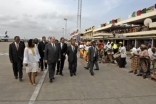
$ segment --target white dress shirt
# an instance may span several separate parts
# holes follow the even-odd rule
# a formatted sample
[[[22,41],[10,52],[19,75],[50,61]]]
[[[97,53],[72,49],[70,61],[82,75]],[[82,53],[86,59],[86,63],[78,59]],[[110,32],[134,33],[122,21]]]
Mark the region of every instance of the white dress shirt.
[[[63,47],[63,43],[61,41],[61,50]]]
[[[123,47],[121,47],[120,51],[121,55],[121,58],[126,58],[127,54],[126,56],[126,49],[123,45]]]

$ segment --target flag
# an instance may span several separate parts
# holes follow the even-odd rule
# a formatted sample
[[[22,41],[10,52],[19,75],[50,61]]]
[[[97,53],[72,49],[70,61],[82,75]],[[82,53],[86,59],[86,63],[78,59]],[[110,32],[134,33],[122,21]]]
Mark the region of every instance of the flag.
[[[117,22],[120,22],[122,20],[119,18],[118,17]]]
[[[136,17],[136,12],[133,12],[132,15],[132,17]]]
[[[117,23],[117,19],[116,18],[115,23]]]
[[[7,32],[6,30],[5,34],[6,36]]]
[[[131,18],[133,16],[130,14],[129,13],[128,18]]]
[[[110,21],[109,24],[112,24],[112,21]]]
[[[115,20],[112,20],[112,24],[115,24]]]
[[[149,12],[155,11],[154,10],[154,6],[152,6],[146,9],[147,14]]]
[[[142,10],[138,10],[136,14],[138,15],[136,16],[140,16],[142,12],[140,11]]]
[[[146,13],[146,8],[145,8],[141,11],[143,15],[144,14]]]

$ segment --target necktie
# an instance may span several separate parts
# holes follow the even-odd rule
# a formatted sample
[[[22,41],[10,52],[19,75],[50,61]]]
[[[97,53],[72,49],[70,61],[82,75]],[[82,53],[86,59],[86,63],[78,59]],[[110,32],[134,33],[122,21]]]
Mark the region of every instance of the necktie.
[[[63,43],[61,43],[61,50],[63,47]]]
[[[19,43],[16,43],[16,47],[17,51],[19,47],[18,44]]]
[[[94,58],[96,54],[96,48],[94,46]]]
[[[73,53],[75,49],[73,45]]]
[[[53,48],[55,51],[55,47],[53,43]]]

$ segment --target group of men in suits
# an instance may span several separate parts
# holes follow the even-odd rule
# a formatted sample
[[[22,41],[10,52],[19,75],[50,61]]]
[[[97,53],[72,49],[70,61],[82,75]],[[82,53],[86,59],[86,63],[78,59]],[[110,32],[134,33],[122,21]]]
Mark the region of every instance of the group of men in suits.
[[[60,74],[59,75],[63,76],[63,70],[66,57],[66,55],[68,55],[68,59],[70,74],[71,78],[74,74],[76,77],[77,65],[77,57],[78,45],[77,47],[75,43],[76,41],[75,39],[71,39],[71,45],[67,47],[67,45],[64,41],[66,40],[63,37],[61,38],[59,43],[56,43],[55,39],[56,38],[52,36],[49,43],[46,41],[46,37],[42,37],[42,41],[38,43],[38,42],[37,38],[35,41],[36,45],[38,48],[41,59],[40,60],[40,65],[42,72],[44,68],[45,65],[45,69],[47,69],[47,65],[48,63],[49,76],[50,82],[53,82],[55,71],[56,63],[57,65],[57,70],[56,75]],[[19,76],[19,80],[22,81],[23,75],[22,69],[23,65],[23,58],[25,46],[24,42],[21,42],[19,36],[15,36],[14,41],[14,42],[10,44],[9,49],[9,54],[10,62],[12,63],[15,79],[18,79],[18,75]],[[96,44],[94,40],[92,43],[92,47],[90,47],[88,52],[89,64],[90,62],[89,66],[91,75],[93,76],[94,74],[93,69],[95,63],[97,67],[97,70],[99,70],[98,63],[97,64],[98,58],[98,50],[95,46]],[[18,74],[19,72],[19,75]]]
[[[55,39],[56,38],[52,36],[49,43],[45,46],[45,50],[44,59],[47,64],[48,64],[49,74],[49,78],[51,83],[53,82],[55,71],[56,63],[57,65],[57,70],[56,75],[58,75],[59,74],[63,76],[63,73],[62,72],[64,67],[64,63],[66,58],[66,53],[68,56],[69,68],[70,72],[70,76],[76,75],[77,61],[77,48],[79,47],[75,46],[75,39],[71,40],[71,46],[67,47],[67,45],[68,44],[64,43],[64,39],[63,36],[60,40],[60,43],[56,43]]]

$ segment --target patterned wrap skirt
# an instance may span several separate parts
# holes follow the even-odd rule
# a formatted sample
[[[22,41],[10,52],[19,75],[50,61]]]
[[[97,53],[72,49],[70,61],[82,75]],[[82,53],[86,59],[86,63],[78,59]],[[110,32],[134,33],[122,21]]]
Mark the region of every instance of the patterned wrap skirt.
[[[131,60],[131,67],[133,71],[139,70],[140,69],[139,62],[139,58],[137,57],[133,57]]]
[[[85,49],[84,54],[84,60],[87,61],[88,61],[88,53]]]
[[[79,54],[80,52],[80,57],[83,57],[83,49],[80,49]]]

